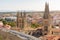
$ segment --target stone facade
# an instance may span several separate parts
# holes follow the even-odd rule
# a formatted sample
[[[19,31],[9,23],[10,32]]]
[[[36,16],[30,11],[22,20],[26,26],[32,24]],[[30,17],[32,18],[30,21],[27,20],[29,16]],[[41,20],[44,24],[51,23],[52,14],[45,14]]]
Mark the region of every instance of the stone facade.
[[[45,10],[43,18],[43,29],[42,27],[43,31],[43,37],[42,35],[43,40],[60,40],[60,27],[59,29],[57,25],[55,29],[54,26],[52,24],[52,19],[49,13],[49,9],[48,4],[45,4]]]
[[[21,29],[21,31],[24,27],[24,23],[26,15],[25,12],[17,12],[17,27]]]

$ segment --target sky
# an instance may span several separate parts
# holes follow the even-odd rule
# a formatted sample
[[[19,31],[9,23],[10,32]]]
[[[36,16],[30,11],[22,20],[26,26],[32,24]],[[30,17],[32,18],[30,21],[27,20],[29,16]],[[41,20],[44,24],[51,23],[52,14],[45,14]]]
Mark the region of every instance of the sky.
[[[50,11],[59,10],[60,10],[60,0],[0,0],[0,11],[20,11],[24,10],[27,11],[44,11],[46,1],[49,5],[49,7]]]

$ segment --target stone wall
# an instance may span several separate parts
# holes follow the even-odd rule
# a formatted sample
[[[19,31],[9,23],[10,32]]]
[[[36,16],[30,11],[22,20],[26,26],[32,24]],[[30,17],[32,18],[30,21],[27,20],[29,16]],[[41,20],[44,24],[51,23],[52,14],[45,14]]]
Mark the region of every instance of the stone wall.
[[[2,36],[2,40],[22,40],[22,39],[16,36],[6,32],[4,32],[0,30],[0,36]]]

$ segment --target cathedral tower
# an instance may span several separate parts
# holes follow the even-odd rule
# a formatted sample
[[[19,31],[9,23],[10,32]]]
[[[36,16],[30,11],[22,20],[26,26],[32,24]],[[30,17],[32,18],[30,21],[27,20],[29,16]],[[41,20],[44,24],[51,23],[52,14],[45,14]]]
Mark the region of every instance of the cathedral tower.
[[[25,12],[17,12],[17,27],[18,27],[22,30],[24,28],[24,24],[25,16],[26,16]]]
[[[50,20],[49,8],[48,4],[46,2],[45,4],[45,11],[43,17],[43,35],[47,35],[49,32]]]

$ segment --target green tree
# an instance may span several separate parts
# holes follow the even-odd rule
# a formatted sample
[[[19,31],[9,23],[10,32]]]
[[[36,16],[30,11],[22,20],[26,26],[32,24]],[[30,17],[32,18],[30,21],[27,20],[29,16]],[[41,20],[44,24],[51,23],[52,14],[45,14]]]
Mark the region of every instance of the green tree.
[[[3,21],[3,19],[0,19],[0,21]]]
[[[7,24],[11,26],[12,27],[16,26],[16,23],[14,22],[8,22]]]
[[[35,23],[36,24],[31,24],[31,27],[34,28],[35,28],[39,27],[39,24]]]
[[[0,22],[1,20],[5,26],[6,24],[10,25],[12,27],[16,26],[16,23],[12,21],[8,21],[1,19],[0,18]]]
[[[7,23],[7,21],[6,20],[2,20],[3,24],[6,25]]]

